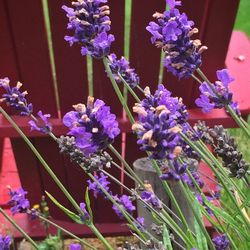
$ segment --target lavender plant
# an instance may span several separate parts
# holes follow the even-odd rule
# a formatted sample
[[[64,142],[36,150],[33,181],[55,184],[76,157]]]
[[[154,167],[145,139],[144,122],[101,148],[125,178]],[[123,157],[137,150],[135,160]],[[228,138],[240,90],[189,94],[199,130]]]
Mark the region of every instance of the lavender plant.
[[[72,7],[62,6],[69,20],[68,29],[74,34],[64,38],[71,45],[78,43],[81,47],[81,54],[103,60],[105,70],[130,122],[140,148],[149,158],[163,186],[164,190],[171,200],[173,207],[164,204],[153,189],[151,184],[139,177],[127,162],[112,145],[120,130],[116,117],[102,100],[89,96],[86,104],[73,105],[74,109],[63,116],[63,123],[69,130],[68,134],[58,137],[53,134],[53,128],[49,120],[50,115],[39,111],[38,118],[33,113],[33,107],[26,99],[27,92],[20,92],[21,83],[11,88],[9,78],[0,79],[0,85],[6,92],[1,100],[24,115],[30,117],[30,128],[46,134],[58,144],[59,151],[69,157],[89,178],[84,202],[78,204],[29,140],[1,106],[1,112],[22,137],[58,186],[74,207],[74,211],[69,210],[47,191],[46,194],[54,203],[76,223],[85,224],[102,242],[106,249],[114,249],[95,226],[89,196],[92,192],[95,198],[104,197],[107,202],[111,202],[115,214],[126,221],[128,226],[141,243],[139,247],[126,245],[123,249],[188,249],[213,249],[218,250],[239,249],[235,242],[234,233],[243,241],[249,242],[250,221],[245,209],[249,206],[245,193],[240,190],[235,181],[235,177],[249,189],[248,170],[249,165],[244,159],[235,142],[220,125],[209,129],[203,122],[191,127],[188,120],[188,111],[181,98],[175,97],[161,83],[153,94],[148,86],[142,87],[138,76],[130,65],[129,61],[123,57],[118,60],[116,55],[110,52],[114,36],[109,34],[111,22],[109,17],[110,11],[106,0],[79,0],[72,3]],[[156,12],[153,16],[157,22],[150,22],[146,29],[152,34],[151,42],[163,50],[165,67],[179,79],[192,77],[199,82],[201,95],[195,102],[206,113],[215,108],[225,108],[249,136],[249,128],[240,115],[237,103],[233,101],[233,95],[227,86],[234,80],[226,69],[216,71],[218,80],[213,85],[201,71],[202,53],[208,48],[201,45],[201,41],[191,39],[192,35],[199,31],[184,13],[180,13],[177,7],[181,5],[181,1],[167,0],[169,9],[163,13]],[[26,197],[27,192],[21,188],[17,191],[9,190],[12,214],[26,213],[60,229],[71,237],[77,239],[80,244],[72,244],[69,249],[81,249],[81,243],[95,250],[95,248],[68,231],[41,215],[39,211],[32,209]],[[219,186],[228,196],[234,207],[234,211],[223,210],[224,203],[214,203],[219,197],[212,192],[207,198],[202,189],[204,185],[197,165],[202,161],[211,167]],[[194,217],[194,226],[189,224],[179,203],[171,188],[172,184],[179,188]],[[135,182],[137,188],[131,189],[106,170],[111,167],[119,168],[129,178]],[[144,218],[135,216],[135,202],[142,204],[152,216],[154,224],[147,228]],[[133,109],[136,119],[132,114],[119,87],[122,83],[136,101]],[[37,245],[0,207],[0,212],[38,249]],[[128,192],[122,195],[113,193],[110,187],[112,181]],[[212,238],[205,227],[203,216],[211,223],[217,235]],[[10,238],[1,236],[0,243],[9,250]],[[214,148],[214,154],[207,148],[208,143]],[[137,91],[143,95],[143,99],[138,98]],[[117,157],[120,162],[113,160],[112,155]],[[237,192],[237,198],[231,191]],[[112,154],[107,153],[108,148]],[[197,77],[196,72],[202,80]]]

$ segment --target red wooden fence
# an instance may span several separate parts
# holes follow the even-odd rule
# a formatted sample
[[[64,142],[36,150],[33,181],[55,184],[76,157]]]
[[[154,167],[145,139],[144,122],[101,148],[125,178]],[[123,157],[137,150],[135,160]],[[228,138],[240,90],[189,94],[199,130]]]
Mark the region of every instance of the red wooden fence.
[[[13,83],[18,80],[24,83],[24,87],[29,93],[29,99],[34,105],[35,111],[42,110],[53,115],[53,118],[58,118],[58,109],[55,99],[55,92],[49,56],[49,52],[41,0],[0,0],[0,77],[9,76]],[[215,76],[215,71],[224,67],[228,47],[238,5],[239,0],[184,0],[182,10],[186,12],[200,30],[199,37],[209,50],[203,54],[204,59],[202,68],[212,80]],[[64,40],[64,35],[69,32],[66,30],[67,20],[64,11],[60,8],[64,4],[69,5],[69,1],[48,0],[48,4],[51,23],[52,39],[56,69],[60,105],[59,109],[62,115],[71,109],[72,104],[86,101],[88,91],[87,84],[86,58],[80,55],[80,48],[76,46],[70,47]],[[155,11],[163,11],[165,7],[165,0],[133,0],[131,25],[131,65],[135,68],[141,79],[142,86],[149,85],[153,87],[157,86],[160,58],[160,51],[150,43],[150,36],[145,28]],[[11,133],[4,135],[16,137],[11,140],[22,184],[25,189],[29,190],[29,197],[32,203],[37,203],[44,190],[48,191],[58,199],[62,204],[71,208],[69,203],[22,140],[6,125],[5,129]],[[33,143],[79,203],[83,201],[86,178],[82,172],[65,157],[58,154],[58,149],[56,144],[46,137],[36,137],[37,133],[28,133]],[[94,60],[94,97],[103,99],[121,119],[122,109],[104,70],[102,61]],[[111,10],[112,32],[117,37],[112,49],[120,57],[123,53],[124,13],[125,0],[110,0],[109,4]],[[170,74],[165,73],[163,82],[175,95],[183,97],[184,101],[191,109],[194,105],[194,100],[197,95],[197,86],[192,79],[179,81]],[[96,223],[103,224],[103,231],[107,233],[110,228],[106,227],[107,223],[114,223],[111,232],[118,233],[125,230],[120,226],[121,221],[114,215],[108,202],[101,199],[96,200],[92,199],[92,203]],[[137,148],[135,137],[123,125],[123,130],[127,132],[127,143],[126,158],[130,164],[143,154]],[[65,216],[50,202],[51,213],[55,218],[64,220]],[[114,183],[112,189],[114,193],[119,193],[120,189]],[[115,145],[120,151],[121,147],[121,139],[117,139]],[[56,134],[63,131],[60,126],[55,126]],[[112,174],[119,177],[119,171],[111,169]],[[29,128],[18,120],[27,132]],[[130,186],[134,185],[125,178],[125,182]],[[130,106],[133,101],[129,98]],[[59,124],[57,119],[54,124]],[[198,115],[197,119],[202,118]]]

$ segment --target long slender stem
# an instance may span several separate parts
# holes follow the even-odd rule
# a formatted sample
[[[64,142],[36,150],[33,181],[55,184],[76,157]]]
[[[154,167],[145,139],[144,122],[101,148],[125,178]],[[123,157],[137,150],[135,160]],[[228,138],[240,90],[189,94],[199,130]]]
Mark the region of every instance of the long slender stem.
[[[187,232],[190,232],[190,230],[187,222],[184,216],[174,195],[167,182],[166,181],[162,181],[163,186],[166,192],[170,198],[170,199],[174,206],[177,211],[177,213],[181,220],[184,227]],[[160,176],[161,174],[160,168],[155,160],[152,160],[152,162],[153,166],[156,171],[157,175]]]
[[[90,178],[94,181],[106,196],[121,212],[125,218],[126,218],[129,223],[134,229],[135,231],[142,239],[147,240],[141,231],[136,227],[126,211],[117,203],[110,193],[105,190],[98,180],[90,173],[87,173]]]
[[[24,230],[12,220],[4,210],[0,207],[0,212],[14,227],[23,235],[26,240],[30,242],[35,249],[39,249],[38,245],[36,244]]]
[[[101,242],[105,245],[106,249],[110,250],[114,250],[113,249],[112,247],[109,243],[103,236],[100,232],[95,226],[96,225],[93,224],[89,225],[89,226],[92,231],[97,237],[100,241],[101,239]]]
[[[91,56],[87,56],[87,70],[88,86],[88,95],[93,97],[94,96],[94,92],[93,77],[93,60]]]
[[[103,58],[103,62],[107,73],[111,81],[113,87],[121,103],[127,114],[129,121],[130,119],[130,121],[132,125],[135,121],[132,115],[124,98],[114,78],[112,72],[108,63],[108,59],[107,58]]]
[[[137,102],[140,102],[140,100],[134,91],[130,86],[125,80],[119,72],[118,75],[121,80],[124,84],[125,87],[129,90],[130,94],[134,97]]]
[[[209,246],[210,246],[211,249],[215,250],[214,244],[213,243],[209,235],[204,226],[204,224],[202,220],[195,210],[193,205],[193,201],[191,201],[187,193],[186,192],[185,188],[182,182],[179,182],[179,185],[186,199],[188,204],[192,211],[194,215],[196,220],[200,227],[204,235],[205,236]]]
[[[137,181],[140,185],[142,187],[144,187],[144,184],[138,176],[137,176],[129,165],[116,149],[111,145],[109,145],[110,150],[115,154],[118,159],[122,162],[128,171]]]
[[[46,222],[47,223],[59,229],[63,232],[67,234],[71,237],[77,240],[84,245],[85,245],[92,249],[96,250],[96,248],[91,245],[87,242],[75,235],[59,225],[50,220],[49,220],[43,216],[42,215],[38,215],[39,219]]]

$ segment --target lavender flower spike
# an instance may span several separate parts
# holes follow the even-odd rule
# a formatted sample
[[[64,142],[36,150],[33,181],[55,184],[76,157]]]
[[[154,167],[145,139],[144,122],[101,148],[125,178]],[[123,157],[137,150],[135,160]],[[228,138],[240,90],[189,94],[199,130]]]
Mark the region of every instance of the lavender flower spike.
[[[81,216],[83,217],[81,218],[83,222],[86,222],[90,220],[90,216],[87,210],[86,209],[86,205],[83,201],[81,204],[80,202],[80,208],[82,211],[84,215],[85,216]]]
[[[95,58],[100,59],[109,54],[111,43],[115,40],[113,34],[106,34],[110,29],[111,22],[109,17],[110,11],[108,5],[102,5],[108,2],[105,0],[78,0],[72,3],[72,8],[66,6],[62,6],[62,8],[67,14],[68,19],[69,17],[68,29],[73,31],[73,36],[65,36],[65,40],[71,45],[78,43],[82,46],[81,51],[82,55],[89,55]]]
[[[185,105],[183,105],[181,98],[171,97],[171,93],[165,89],[163,85],[159,85],[157,90],[154,95],[151,95],[149,89],[146,90],[146,98],[141,101],[141,103],[137,103],[133,108],[133,111],[138,114],[138,120],[132,127],[133,131],[137,134],[139,138],[137,142],[141,147],[139,148],[144,151],[151,151],[151,158],[156,159],[174,159],[177,155],[177,150],[176,149],[182,145],[182,140],[179,135],[178,132],[182,131],[185,127],[188,115]]]
[[[139,83],[140,80],[138,76],[134,71],[136,71],[134,69],[130,68],[129,63],[124,57],[121,57],[121,59],[117,60],[117,56],[113,53],[108,56],[109,61],[109,65],[111,69],[113,75],[116,81],[120,83],[121,81],[120,76],[119,78],[118,73],[120,74],[131,88],[135,88]]]
[[[122,195],[119,199],[118,196],[114,196],[113,198],[117,201],[119,205],[123,207],[123,209],[125,209],[128,213],[132,214],[136,209],[132,202],[130,197],[126,195]],[[116,213],[121,219],[123,218],[123,214],[122,213],[116,205],[113,205],[113,209]]]
[[[214,83],[212,89],[211,87],[207,82],[203,82],[200,86],[199,89],[201,93],[200,97],[196,99],[195,103],[198,107],[202,108],[202,111],[206,113],[210,112],[213,108],[215,108],[219,109],[225,107],[226,105],[230,105],[236,112],[238,114],[240,114],[237,103],[232,100],[233,95],[230,91],[229,88],[229,84],[234,81],[234,78],[230,75],[228,70],[227,69],[224,69],[216,71],[217,78],[218,80]]]
[[[186,13],[181,13],[174,6],[181,6],[181,1],[167,0],[167,4],[169,5],[170,9],[162,13],[157,12],[152,16],[158,20],[155,22],[150,22],[146,29],[152,34],[151,41],[156,47],[161,48],[165,53],[164,64],[167,70],[179,78],[185,78],[190,76],[202,63],[201,58],[201,53],[208,48],[205,46],[201,46],[201,41],[197,39],[191,39],[191,36],[196,33],[198,33],[198,29],[193,27],[194,25],[193,21],[188,20]]]
[[[11,198],[9,202],[7,203],[9,203],[11,207],[11,211],[13,215],[19,213],[24,213],[30,208],[30,204],[27,198],[26,197],[27,192],[25,191],[21,188],[18,190],[14,191],[9,188],[9,194]]]
[[[70,244],[69,249],[70,250],[82,250],[82,248],[80,244],[78,243],[72,243],[74,244]]]
[[[28,94],[27,91],[21,92],[20,89],[23,83],[17,82],[16,86],[11,88],[9,84],[10,82],[9,78],[5,77],[6,78],[0,79],[0,87],[4,88],[5,92],[0,100],[0,102],[6,102],[6,104],[14,108],[19,111],[22,116],[28,116],[32,113],[33,109],[33,107],[31,103],[29,104],[27,101],[25,96]]]
[[[29,123],[31,127],[31,131],[34,130],[36,130],[42,133],[47,134],[51,132],[52,130],[52,125],[48,122],[48,118],[52,117],[51,116],[50,114],[43,114],[42,111],[40,111],[37,113],[40,118],[42,122],[42,124],[38,124],[41,122],[37,120],[36,121],[32,120],[29,121]]]
[[[95,175],[96,181],[97,179],[102,186],[107,192],[110,192],[110,188],[109,186],[110,182],[106,179],[108,179],[108,176],[107,176],[102,173],[100,173],[100,177],[97,175]],[[93,181],[89,180],[87,181],[89,185],[88,186],[90,191],[91,189],[94,193],[94,197],[97,198],[97,195],[100,194],[104,196],[105,198],[105,195],[101,189],[96,182],[91,182]]]
[[[11,241],[11,237],[8,235],[7,234],[4,238],[4,236],[0,234],[0,249],[3,250],[8,250],[10,249]]]
[[[107,146],[113,142],[115,138],[120,132],[118,127],[118,123],[114,114],[110,113],[110,107],[105,105],[104,101],[97,99],[95,102],[93,97],[88,97],[87,105],[82,104],[78,104],[73,106],[76,111],[71,111],[65,114],[63,118],[63,122],[70,130],[68,134],[75,137],[76,146],[87,156],[96,152],[104,150]]]
[[[225,234],[224,234],[220,236],[218,236],[212,239],[213,242],[216,250],[224,250],[228,249],[230,243]]]

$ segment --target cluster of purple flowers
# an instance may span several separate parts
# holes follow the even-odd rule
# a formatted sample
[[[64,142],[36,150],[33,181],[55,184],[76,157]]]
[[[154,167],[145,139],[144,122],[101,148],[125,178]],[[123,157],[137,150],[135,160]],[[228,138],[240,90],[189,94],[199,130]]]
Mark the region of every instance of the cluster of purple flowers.
[[[240,111],[238,109],[238,105],[237,103],[232,101],[233,94],[230,92],[229,88],[229,84],[234,81],[234,78],[230,75],[228,70],[226,69],[216,71],[216,73],[218,81],[215,82],[212,86],[205,82],[202,83],[199,88],[201,94],[199,98],[197,98],[195,102],[198,107],[202,108],[202,111],[206,113],[210,112],[211,110],[215,108],[220,108],[218,109],[225,107],[226,105],[230,105],[239,115]]]
[[[118,75],[119,73],[131,88],[135,88],[139,83],[140,80],[138,75],[134,72],[135,70],[131,68],[128,61],[123,57],[122,56],[120,60],[117,60],[117,56],[113,53],[108,56],[109,61],[109,65],[111,69],[112,73],[114,77],[117,82],[121,82],[121,80]]]
[[[74,105],[75,111],[71,111],[65,114],[63,118],[63,122],[71,131],[67,134],[74,136],[76,141],[76,145],[85,155],[89,155],[105,149],[108,145],[112,143],[114,139],[120,132],[118,127],[118,123],[114,114],[110,113],[110,107],[106,106],[104,102],[98,99],[95,102],[93,97],[88,97],[87,105],[81,104]]]
[[[178,9],[174,6],[181,5],[181,1],[166,0],[170,8],[170,9],[162,13],[157,12],[152,16],[157,19],[157,22],[150,22],[146,29],[152,34],[151,42],[163,50],[166,54],[164,64],[168,71],[169,71],[179,78],[188,77],[201,65],[201,53],[208,48],[205,46],[200,47],[201,45],[201,41],[197,39],[193,40],[191,38],[192,34],[198,33],[198,28],[193,28],[194,24],[193,21],[188,20],[187,15],[184,13],[181,14]]]
[[[0,79],[0,87],[4,88],[5,92],[0,100],[0,102],[6,102],[6,104],[14,108],[19,111],[22,116],[28,116],[32,113],[33,109],[33,107],[31,103],[29,104],[26,99],[25,96],[28,94],[27,91],[21,92],[20,89],[22,85],[22,83],[18,82],[17,83],[15,87],[10,87],[9,82],[10,84],[10,82],[9,78],[5,77],[6,78]]]
[[[0,249],[3,250],[8,250],[10,249],[11,241],[11,237],[8,235],[7,234],[4,238],[4,236],[0,234]]]
[[[22,189],[24,188],[21,188],[15,191],[10,188],[9,189],[9,194],[11,199],[10,200],[8,203],[9,203],[11,207],[11,211],[13,215],[19,213],[23,213],[27,212],[27,211],[30,207],[30,203],[26,197],[27,192]]]
[[[78,43],[82,46],[81,51],[81,55],[90,55],[93,57],[98,59],[108,55],[110,51],[111,44],[115,39],[113,35],[107,33],[110,29],[111,22],[109,16],[110,13],[109,6],[103,4],[107,3],[107,0],[78,0],[72,3],[72,8],[66,6],[62,6],[63,10],[67,13],[67,17],[69,18],[69,22],[67,28],[75,33],[73,36],[65,36],[65,40],[69,42],[70,45],[73,45],[74,43]]]
[[[216,250],[226,250],[229,246],[230,243],[225,234],[224,234],[220,236],[218,236],[212,239],[213,242]]]
[[[175,159],[172,163],[172,164],[174,168],[172,169],[166,166],[161,167],[162,175],[159,177],[163,180],[167,180],[178,181],[180,180],[182,175],[185,173],[187,167],[187,163],[181,164],[177,161]]]
[[[147,87],[145,90],[146,98],[139,103],[135,104],[132,110],[138,114],[138,122],[133,125],[132,128],[137,134],[139,138],[137,142],[141,146],[140,149],[144,151],[149,151],[152,153],[151,158],[156,159],[173,159],[181,153],[181,148],[182,140],[178,132],[185,130],[188,114],[185,105],[183,105],[181,98],[177,98],[171,97],[171,93],[162,85],[158,85],[158,89],[153,96]]]
[[[136,208],[133,204],[130,196],[126,195],[122,195],[120,198],[116,195],[117,196],[113,196],[113,197],[120,206],[129,213],[132,214],[136,209]],[[124,217],[122,213],[119,208],[115,205],[112,206],[113,209],[116,213],[121,219]]]

